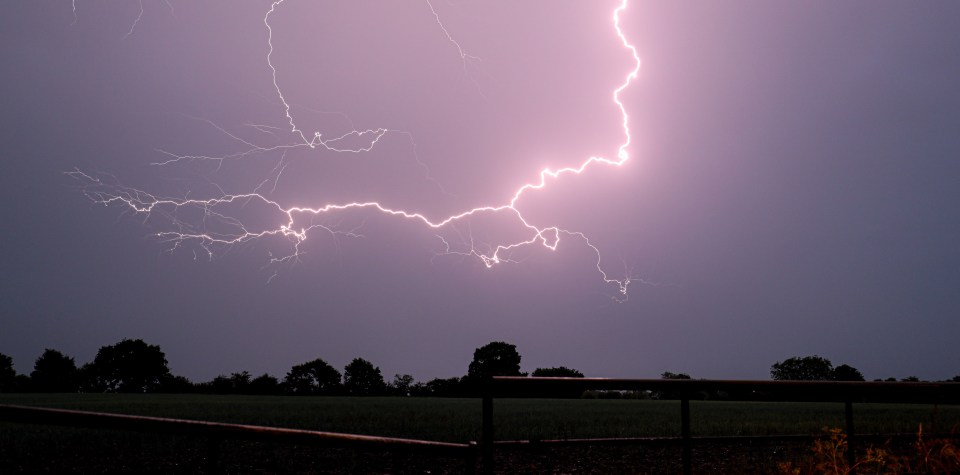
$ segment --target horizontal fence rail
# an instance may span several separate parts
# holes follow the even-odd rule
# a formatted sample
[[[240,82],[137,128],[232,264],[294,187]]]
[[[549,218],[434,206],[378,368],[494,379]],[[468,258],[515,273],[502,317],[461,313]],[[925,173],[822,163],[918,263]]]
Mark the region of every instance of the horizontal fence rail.
[[[683,445],[682,461],[684,474],[692,474],[692,445],[704,443],[743,443],[812,440],[813,435],[693,437],[690,426],[690,400],[718,397],[728,401],[779,402],[828,402],[843,403],[845,411],[845,427],[848,440],[847,460],[852,468],[855,458],[855,440],[880,440],[888,438],[916,437],[916,434],[880,434],[858,435],[854,430],[853,403],[885,403],[951,405],[960,404],[960,383],[801,381],[697,380],[534,377],[493,377],[484,387],[482,406],[482,433],[480,445],[484,473],[493,473],[494,449],[524,448],[542,446],[609,445]],[[494,436],[493,409],[493,398],[528,397],[567,397],[590,390],[623,391],[654,391],[669,395],[680,403],[681,437],[653,437],[527,441],[496,441]]]
[[[438,457],[461,458],[466,462],[465,471],[471,472],[476,458],[476,443],[464,444],[306,430],[155,417],[11,405],[0,405],[0,421],[29,424],[52,425],[95,429],[129,431],[159,434],[207,437],[216,440],[239,440],[330,448],[341,448],[368,451],[416,453]]]

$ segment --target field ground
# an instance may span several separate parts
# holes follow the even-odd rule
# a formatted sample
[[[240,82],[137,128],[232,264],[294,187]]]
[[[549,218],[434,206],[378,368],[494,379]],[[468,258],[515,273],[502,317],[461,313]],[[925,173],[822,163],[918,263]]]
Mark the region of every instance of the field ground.
[[[64,394],[0,394],[0,404],[15,404],[387,436],[466,443],[480,438],[480,400],[472,399],[366,398],[176,395]],[[207,471],[210,442],[193,438],[0,423],[0,472],[97,473],[145,472],[158,473]],[[496,439],[507,440],[609,437],[679,436],[679,402],[673,401],[506,399],[495,401]],[[300,448],[267,444],[224,442],[217,447],[222,468],[231,473],[460,473],[463,463],[456,460],[438,460],[400,454],[375,456],[343,450]],[[693,436],[817,434],[825,427],[843,427],[843,404],[821,403],[693,402],[691,408]],[[679,447],[579,447],[501,453],[498,464],[521,473],[667,473],[679,470]],[[960,406],[861,404],[853,406],[858,433],[916,432],[921,423],[926,431],[952,432],[960,427]],[[754,472],[768,470],[775,461],[794,456],[800,448],[780,444],[760,447],[712,446],[696,448],[694,455],[702,472],[725,473],[732,467],[755,467]]]

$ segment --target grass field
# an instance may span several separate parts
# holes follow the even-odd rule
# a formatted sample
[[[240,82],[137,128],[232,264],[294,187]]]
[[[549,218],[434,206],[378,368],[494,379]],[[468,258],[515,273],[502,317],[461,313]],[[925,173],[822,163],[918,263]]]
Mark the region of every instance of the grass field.
[[[284,397],[135,394],[0,394],[0,404],[14,404],[225,422],[458,442],[478,440],[480,435],[480,401],[476,399],[409,398]],[[527,439],[649,436],[679,436],[679,405],[678,401],[550,399],[497,399],[495,403],[495,423],[498,440]],[[818,433],[822,427],[843,427],[843,405],[826,403],[722,402],[692,401],[691,405],[692,431],[695,436],[796,434]],[[854,411],[857,430],[862,433],[915,432],[921,423],[927,428],[948,432],[960,426],[960,406],[935,407],[924,405],[857,404]]]
[[[456,442],[465,442],[480,439],[480,400],[474,399],[291,397],[179,395],[65,394],[2,394],[0,404],[14,404],[272,426]],[[204,457],[202,445],[189,438],[0,423],[0,472],[34,471],[63,472],[63,465],[89,468],[105,458],[121,464],[118,472],[134,461],[123,461],[111,453],[147,453],[134,460],[152,460],[158,474],[180,470],[169,464],[178,459],[194,469]],[[495,401],[496,439],[501,440],[679,435],[679,405],[678,401],[504,399]],[[843,427],[843,404],[820,403],[691,402],[693,436],[796,434],[817,434],[825,427]],[[919,425],[948,433],[960,427],[960,407],[946,406],[855,404],[855,424],[859,433],[897,432],[916,433]],[[334,463],[363,468],[369,461],[354,454],[326,455],[289,448],[272,448],[264,452],[257,444],[231,444],[231,450],[243,451],[229,457],[254,456],[250,464],[267,463],[268,469],[233,470],[239,472],[297,472],[282,468],[296,459],[296,467]],[[414,461],[404,460],[403,467],[418,466]],[[366,470],[347,468],[345,472]]]

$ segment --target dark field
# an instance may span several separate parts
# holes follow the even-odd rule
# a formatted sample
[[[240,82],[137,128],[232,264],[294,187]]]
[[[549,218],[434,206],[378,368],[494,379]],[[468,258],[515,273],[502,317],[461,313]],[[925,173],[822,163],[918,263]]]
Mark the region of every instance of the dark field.
[[[211,472],[210,456],[216,454],[219,470],[229,473],[455,473],[462,471],[462,461],[393,454],[382,454],[228,441],[217,444],[215,452],[207,439],[0,423],[0,473],[21,472],[75,473],[170,472]],[[0,404],[18,404],[84,410],[457,442],[480,439],[480,400],[474,399],[369,398],[82,394],[56,395],[0,394]],[[680,418],[678,401],[505,399],[495,401],[496,440],[553,439],[603,437],[678,436]],[[693,436],[819,434],[824,427],[843,427],[843,404],[820,403],[695,402],[691,402]],[[680,450],[673,447],[649,447],[567,448],[501,452],[497,463],[504,473],[666,473],[679,471]],[[960,407],[944,406],[862,404],[854,406],[857,433],[916,433],[921,423],[926,431],[952,432],[960,425]],[[698,472],[721,473],[771,471],[776,462],[803,453],[803,446],[767,445],[753,447],[716,444],[695,449]]]

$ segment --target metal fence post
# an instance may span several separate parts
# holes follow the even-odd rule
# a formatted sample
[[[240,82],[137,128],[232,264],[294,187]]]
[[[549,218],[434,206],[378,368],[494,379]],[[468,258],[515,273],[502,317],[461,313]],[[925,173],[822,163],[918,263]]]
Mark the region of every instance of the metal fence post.
[[[691,440],[690,417],[690,407],[689,400],[685,396],[681,400],[681,426],[682,448],[682,457],[683,471],[684,475],[692,475],[692,470],[691,460],[692,456]]]

